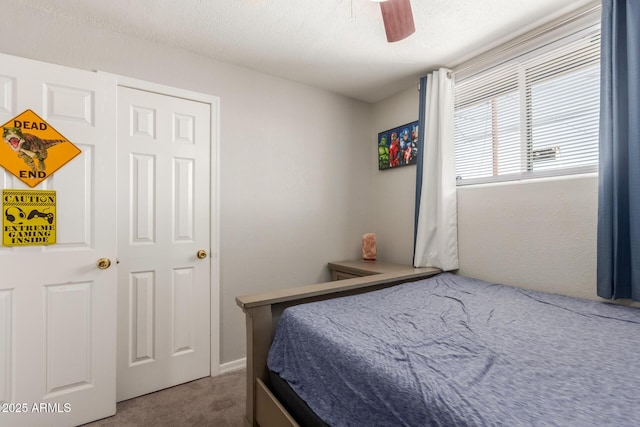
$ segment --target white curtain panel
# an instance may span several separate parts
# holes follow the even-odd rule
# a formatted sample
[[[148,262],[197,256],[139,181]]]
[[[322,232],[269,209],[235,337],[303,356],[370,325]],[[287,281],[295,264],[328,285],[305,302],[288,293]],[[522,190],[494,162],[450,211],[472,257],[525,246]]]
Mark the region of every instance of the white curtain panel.
[[[425,95],[425,125],[420,131],[424,133],[423,160],[422,193],[421,193],[416,235],[414,262],[415,267],[435,267],[447,271],[458,269],[457,220],[457,205],[454,142],[454,100],[453,81],[450,70],[443,68],[428,75]]]

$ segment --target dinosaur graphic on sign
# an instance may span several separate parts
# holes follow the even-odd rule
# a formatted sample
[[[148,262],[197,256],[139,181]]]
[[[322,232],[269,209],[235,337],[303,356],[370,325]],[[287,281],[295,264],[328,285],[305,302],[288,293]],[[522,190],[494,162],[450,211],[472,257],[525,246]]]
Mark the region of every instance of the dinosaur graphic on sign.
[[[67,141],[63,139],[49,140],[44,140],[32,134],[27,133],[23,133],[19,127],[3,127],[3,139],[24,161],[30,168],[32,172],[45,171],[46,166],[44,162],[48,155],[48,149],[57,144]]]

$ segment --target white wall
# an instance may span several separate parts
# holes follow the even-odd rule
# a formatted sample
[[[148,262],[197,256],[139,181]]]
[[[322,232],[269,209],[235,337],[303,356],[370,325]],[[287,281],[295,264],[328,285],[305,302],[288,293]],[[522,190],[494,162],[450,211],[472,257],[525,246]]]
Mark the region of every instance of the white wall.
[[[486,280],[532,289],[586,298],[596,299],[597,176],[593,175],[580,176],[496,184],[458,187],[458,233],[460,268],[458,273]]]
[[[458,187],[458,230],[460,274],[511,285],[580,297],[596,299],[596,234],[597,212],[597,177],[593,175],[486,185]],[[415,177],[415,165],[394,170],[376,172],[375,209],[380,258],[389,261],[410,264],[412,260]],[[373,106],[373,124],[376,133],[417,119],[419,94],[414,86]]]
[[[419,93],[416,85],[373,105],[373,132],[371,147],[372,159],[375,169],[375,228],[377,244],[378,259],[385,261],[411,265],[413,260],[413,245],[416,165],[405,166],[395,169],[377,170],[377,154],[376,143],[378,133],[414,121],[418,119],[418,113]]]
[[[11,2],[3,2],[2,12],[14,25],[0,25],[0,52],[87,70],[99,70],[213,95],[220,97],[221,138],[220,211],[221,231],[221,363],[245,357],[244,315],[235,303],[235,296],[328,280],[327,261],[359,257],[361,235],[373,229],[373,185],[374,163],[364,154],[375,151],[371,141],[371,106],[314,88],[210,60],[187,52],[101,30],[87,23],[77,23]]]

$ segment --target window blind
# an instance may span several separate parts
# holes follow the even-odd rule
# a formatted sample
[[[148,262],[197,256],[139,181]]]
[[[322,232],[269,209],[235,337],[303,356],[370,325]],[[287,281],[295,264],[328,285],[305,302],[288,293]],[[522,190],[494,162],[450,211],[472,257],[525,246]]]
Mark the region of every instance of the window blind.
[[[600,44],[599,28],[593,28],[578,37],[569,37],[527,53],[503,64],[497,65],[478,75],[471,76],[455,84],[454,140],[455,144],[457,181],[459,185],[596,171],[598,159]]]

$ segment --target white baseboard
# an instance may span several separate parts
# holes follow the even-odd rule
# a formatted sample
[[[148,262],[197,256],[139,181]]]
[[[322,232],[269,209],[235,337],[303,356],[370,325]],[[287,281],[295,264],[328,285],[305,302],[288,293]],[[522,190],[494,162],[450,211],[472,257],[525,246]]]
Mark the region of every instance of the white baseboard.
[[[240,359],[229,362],[224,363],[220,365],[220,368],[219,373],[222,374],[246,368],[246,358],[241,358],[243,359]]]

